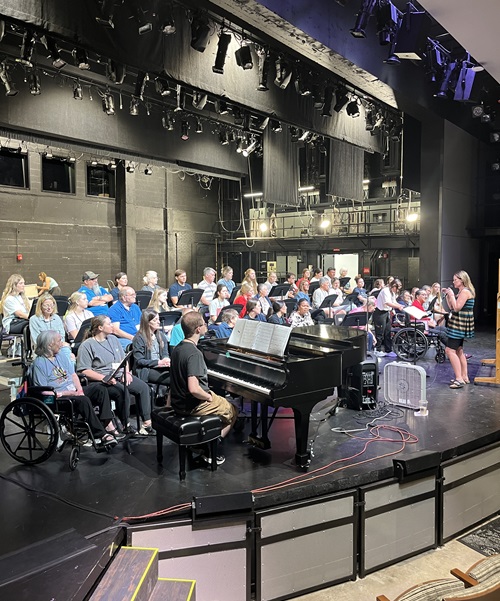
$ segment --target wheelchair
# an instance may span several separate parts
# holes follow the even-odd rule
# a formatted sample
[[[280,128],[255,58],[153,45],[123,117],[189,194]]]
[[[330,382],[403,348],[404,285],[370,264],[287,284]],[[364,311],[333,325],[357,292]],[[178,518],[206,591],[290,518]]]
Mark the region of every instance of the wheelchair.
[[[439,365],[446,361],[445,347],[440,337],[439,333],[433,333],[432,330],[426,331],[424,323],[417,323],[410,325],[406,325],[396,330],[392,340],[394,353],[395,352],[399,360],[410,362],[415,362],[425,356],[430,346],[434,346],[436,351],[435,360]]]

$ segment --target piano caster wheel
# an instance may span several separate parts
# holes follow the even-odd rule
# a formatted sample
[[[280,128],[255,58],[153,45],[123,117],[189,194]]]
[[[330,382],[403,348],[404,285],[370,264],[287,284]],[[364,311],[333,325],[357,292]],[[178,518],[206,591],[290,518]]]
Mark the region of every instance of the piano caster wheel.
[[[309,453],[306,455],[295,455],[295,465],[300,469],[304,471],[307,471],[311,463],[311,458]]]

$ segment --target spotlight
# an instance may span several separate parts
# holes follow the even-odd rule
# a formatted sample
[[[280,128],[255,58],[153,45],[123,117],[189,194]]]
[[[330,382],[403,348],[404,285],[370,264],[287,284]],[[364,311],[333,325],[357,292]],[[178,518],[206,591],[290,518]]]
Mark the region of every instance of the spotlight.
[[[236,152],[240,154],[243,152],[243,146],[245,142],[244,138],[240,137],[237,139]]]
[[[377,4],[377,0],[363,0],[360,11],[357,16],[354,28],[349,31],[354,37],[361,38],[365,38],[366,36],[365,30],[368,22]]]
[[[168,131],[173,131],[174,129],[174,121],[170,113],[168,113],[162,117],[162,127],[166,129]]]
[[[218,114],[223,115],[228,114],[229,111],[228,108],[227,102],[223,100],[216,100],[214,103],[215,110]]]
[[[356,98],[352,100],[346,105],[346,113],[351,117],[356,118],[354,117],[359,117],[360,113],[359,100]]]
[[[298,142],[299,138],[299,133],[297,128],[293,126],[290,126],[289,131],[290,135],[290,139],[292,143],[294,143]]]
[[[204,52],[208,43],[211,32],[210,24],[207,18],[201,15],[196,15],[192,17],[191,28],[191,42],[190,44],[193,49],[199,52]]]
[[[193,107],[199,110],[203,110],[205,106],[208,99],[208,95],[207,94],[203,94],[200,92],[194,92],[193,95],[192,103]]]
[[[146,11],[143,10],[141,6],[136,6],[136,12],[135,17],[137,21],[138,25],[138,31],[139,35],[143,35],[150,32],[153,28],[152,23],[149,19],[146,18]]]
[[[140,101],[138,97],[132,96],[130,102],[129,111],[130,115],[135,116],[139,115],[139,107]]]
[[[185,93],[181,85],[177,83],[176,90],[176,107],[174,108],[174,112],[179,112],[184,110],[185,106]]]
[[[168,83],[166,83],[159,78],[155,78],[155,87],[156,91],[160,96],[164,97],[169,96],[171,95],[171,91],[169,88]]]
[[[256,121],[255,125],[259,130],[264,131],[268,125],[270,120],[270,118],[269,117],[266,117],[262,118],[258,118]]]
[[[261,233],[263,233],[267,232],[268,228],[267,224],[265,222],[261,222],[259,225],[259,229]]]
[[[382,113],[378,112],[375,117],[373,127],[371,131],[371,135],[377,135],[382,127],[384,123],[385,119]]]
[[[79,81],[75,81],[73,87],[73,98],[77,100],[82,100],[83,98],[83,92],[82,87]]]
[[[270,126],[272,131],[276,133],[282,132],[282,125],[280,121],[275,119],[272,119],[270,122]]]
[[[41,83],[40,78],[37,73],[34,71],[29,74],[28,78],[29,90],[31,95],[40,95],[41,93]]]
[[[8,71],[9,68],[5,60],[0,63],[0,80],[3,84],[6,90],[5,95],[8,96],[13,96],[17,95],[18,91],[17,91]]]
[[[333,108],[336,113],[340,112],[349,101],[349,96],[346,89],[341,87],[336,90],[336,102]]]
[[[321,216],[320,228],[324,229],[325,231],[330,225],[330,221],[327,216],[323,214],[322,218]]]
[[[97,159],[98,158],[91,158],[90,163],[91,166],[97,166],[99,163]]]
[[[182,121],[181,126],[181,139],[186,142],[189,138],[189,132],[190,126],[188,121]]]
[[[298,137],[298,141],[308,141],[308,139],[311,134],[312,133],[308,130],[301,130],[300,136]]]
[[[227,131],[224,130],[219,133],[219,141],[221,145],[227,145],[229,144],[229,140]]]
[[[399,59],[420,60],[425,56],[425,50],[427,43],[431,22],[430,16],[425,12],[412,11],[412,4],[408,3],[408,9],[404,14],[396,38],[396,44],[394,52]]]
[[[167,35],[171,35],[176,33],[176,27],[174,19],[170,8],[167,13],[163,15],[161,22],[160,29],[163,34]]]
[[[438,74],[446,68],[447,54],[446,56],[444,49],[435,41],[429,38],[426,55],[427,60],[426,63],[426,72],[428,79],[432,82],[436,82]]]
[[[28,153],[28,148],[26,142],[23,141],[20,146],[19,149],[19,153],[23,155],[27,155]]]
[[[375,113],[373,107],[368,107],[365,113],[365,130],[368,131],[372,131],[374,127],[375,121]]]
[[[117,84],[122,84],[125,78],[126,72],[125,64],[117,63],[111,59],[108,59],[107,68],[106,66],[107,76],[111,82]]]
[[[96,20],[100,25],[111,28],[114,28],[113,18],[114,10],[114,0],[102,0],[101,8],[101,12],[100,16],[96,16]]]
[[[102,98],[102,107],[104,112],[108,115],[114,115],[115,113],[115,108],[114,99],[113,95],[109,92],[109,89],[107,89]]]
[[[201,120],[202,119],[196,118],[196,123],[195,132],[196,134],[200,134],[203,133],[203,126]]]
[[[302,96],[307,96],[311,95],[311,89],[309,85],[305,82],[305,78],[302,74],[298,73],[295,80],[295,88],[297,93]]]
[[[324,105],[324,101],[323,92],[320,87],[319,85],[314,85],[311,90],[311,94],[313,98],[313,107],[318,110],[322,109]]]
[[[500,132],[491,132],[490,135],[490,142],[492,143],[496,143],[500,142]]]
[[[153,172],[151,166],[149,165],[147,165],[144,171],[144,174],[147,175],[152,175]]]
[[[253,68],[253,61],[252,56],[251,49],[248,42],[243,42],[240,48],[236,50],[235,55],[237,65],[244,69],[244,70],[248,70]]]
[[[379,0],[377,11],[377,31],[379,38],[379,45],[387,45],[391,44],[393,38],[397,32],[399,27],[399,10],[388,0]]]
[[[51,148],[47,146],[44,152],[42,153],[44,157],[48,159],[52,159],[53,158],[53,154]]]
[[[44,34],[41,39],[42,43],[46,48],[49,54],[48,58],[52,58],[52,64],[56,69],[60,69],[66,65],[66,62],[62,58],[58,47],[54,39]]]
[[[476,73],[471,67],[471,63],[467,60],[462,61],[460,70],[454,92],[454,100],[457,101],[465,102],[469,101],[471,95]]]
[[[330,86],[326,86],[324,92],[324,100],[321,115],[326,116],[332,117],[331,110],[333,99],[333,88]]]
[[[25,66],[31,68],[33,67],[32,58],[33,53],[36,41],[36,37],[33,31],[27,29],[24,34],[22,43],[21,48],[21,52],[20,57],[15,60]]]
[[[76,162],[76,156],[74,154],[70,153],[67,158],[66,161],[71,164],[77,163]]]
[[[492,120],[492,115],[488,113],[485,113],[480,117],[481,123],[490,123]]]
[[[90,70],[90,66],[86,50],[80,48],[76,48],[72,50],[72,54],[75,60],[75,64],[77,65],[79,69],[84,70]]]
[[[126,168],[126,171],[129,173],[134,173],[135,169],[135,164],[133,161],[129,161],[129,163]]]
[[[275,62],[276,72],[276,76],[274,81],[275,85],[276,85],[282,89],[286,89],[292,77],[292,69],[289,63],[285,61],[282,57],[278,57],[278,58]]]
[[[492,171],[500,171],[500,162],[498,161],[497,161],[493,163],[492,162],[491,167]]]
[[[137,76],[135,87],[134,96],[142,101],[143,99],[146,85],[149,79],[148,73],[146,72],[140,71]]]
[[[239,107],[235,106],[234,108],[233,106],[233,112],[234,124],[237,125],[243,125],[244,120],[244,116],[241,111]]]
[[[111,160],[107,165],[108,169],[112,170],[116,170],[117,166],[116,162],[113,160]]]
[[[258,84],[257,91],[268,91],[269,89],[267,85],[270,62],[269,55],[269,51],[263,48],[257,48],[258,62]]]
[[[455,69],[457,65],[457,61],[450,61],[447,65],[442,79],[440,85],[439,91],[435,95],[436,98],[444,99],[448,98],[448,90],[451,85]]]
[[[256,139],[252,139],[251,143],[244,149],[243,148],[242,153],[244,157],[248,157],[251,153],[255,151],[257,147],[257,141]]]
[[[220,31],[218,45],[216,54],[215,63],[212,67],[212,72],[219,74],[223,74],[224,70],[224,65],[226,57],[228,47],[231,41],[232,37],[230,33],[226,33],[222,30]]]
[[[476,105],[471,108],[472,113],[472,117],[475,118],[479,118],[483,116],[484,112],[484,106],[482,105]]]

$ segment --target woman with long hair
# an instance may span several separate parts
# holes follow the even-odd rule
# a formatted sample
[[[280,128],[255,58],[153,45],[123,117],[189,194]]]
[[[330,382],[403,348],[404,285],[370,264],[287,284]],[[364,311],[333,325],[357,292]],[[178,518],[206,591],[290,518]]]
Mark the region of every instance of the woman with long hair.
[[[0,311],[3,315],[2,324],[6,332],[12,334],[20,334],[28,322],[30,307],[30,303],[24,292],[25,286],[25,279],[19,274],[12,274],[8,279],[0,301]]]
[[[242,308],[239,314],[239,317],[242,318],[246,315],[246,307],[247,301],[251,299],[253,295],[253,287],[249,283],[245,282],[241,285],[241,287],[238,292],[233,304],[242,305]]]
[[[163,288],[157,288],[153,293],[151,299],[147,308],[152,309],[158,313],[169,311],[171,308],[168,304],[168,292]]]
[[[299,301],[303,299],[308,301],[308,303],[310,299],[309,295],[309,291],[310,283],[308,279],[303,278],[300,283],[298,293],[295,295],[296,305],[295,307],[297,308]]]
[[[256,296],[258,291],[257,288],[256,273],[254,269],[250,268],[245,271],[244,276],[242,283],[242,286],[245,282],[251,286],[253,292],[252,296]]]
[[[49,294],[46,293],[39,297],[36,305],[35,314],[29,320],[29,324],[32,346],[36,345],[38,337],[42,331],[52,330],[58,332],[63,340],[60,352],[69,356],[71,355],[70,345],[64,341],[66,333],[63,322],[57,313],[57,304],[54,298]]]
[[[275,324],[288,326],[289,324],[286,316],[287,312],[287,308],[286,304],[282,301],[277,300],[272,303],[272,314],[268,315],[267,322]]]
[[[124,383],[136,398],[138,405],[138,410],[142,418],[142,425],[139,431],[139,435],[154,435],[155,433],[151,425],[151,412],[152,406],[149,388],[146,383],[132,375],[127,365],[111,377],[125,358],[124,350],[118,338],[113,335],[113,329],[110,318],[105,314],[93,317],[87,339],[79,347],[77,358],[77,370],[93,382],[104,382],[108,387],[109,396],[116,401],[120,419],[125,427],[124,431],[131,434],[135,432],[129,423],[130,409],[124,389]]]
[[[219,283],[217,286],[216,292],[213,299],[209,305],[209,310],[210,318],[209,323],[215,323],[220,312],[222,308],[228,305],[229,291],[224,283]]]
[[[442,300],[441,287],[440,283],[436,282],[432,284],[430,293],[428,298],[429,304],[434,301],[433,308],[433,318],[437,325],[444,325],[446,312],[444,308]]]
[[[37,285],[38,292],[38,296],[40,296],[46,292],[53,296],[57,296],[61,295],[61,290],[58,284],[54,278],[50,277],[44,272],[40,272],[38,275],[39,280],[42,281],[42,285]]]
[[[227,265],[222,268],[221,272],[222,278],[216,283],[220,284],[224,284],[227,288],[229,295],[230,296],[235,286],[235,282],[233,280],[233,268]]]
[[[69,306],[64,318],[64,322],[66,330],[71,338],[74,340],[79,332],[83,322],[94,317],[93,313],[88,310],[88,300],[86,294],[76,291],[69,298]]]
[[[467,360],[463,350],[464,340],[474,337],[474,317],[473,313],[475,300],[475,289],[467,272],[461,270],[453,275],[453,288],[443,288],[447,303],[451,311],[447,326],[447,342],[445,350],[454,371],[455,379],[450,383],[450,388],[455,389],[463,388],[465,384],[469,384]],[[454,288],[459,291],[455,297]]]
[[[118,301],[120,291],[128,286],[128,275],[124,272],[119,272],[114,276],[114,281],[115,287],[110,290],[110,294],[112,295],[114,302]]]

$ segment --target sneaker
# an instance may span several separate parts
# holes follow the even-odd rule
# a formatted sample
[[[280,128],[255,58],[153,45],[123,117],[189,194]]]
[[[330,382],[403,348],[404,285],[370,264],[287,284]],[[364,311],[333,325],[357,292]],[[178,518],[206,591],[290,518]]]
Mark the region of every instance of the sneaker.
[[[382,351],[378,351],[376,350],[372,352],[374,353],[373,354],[378,357],[385,357],[386,355],[386,353]]]
[[[385,354],[385,356],[390,357],[397,357],[397,354],[395,352],[391,351],[391,352]]]
[[[221,454],[216,455],[216,461],[217,465],[222,465],[225,461],[225,456]],[[212,465],[212,457],[203,454],[201,457],[208,465]]]

